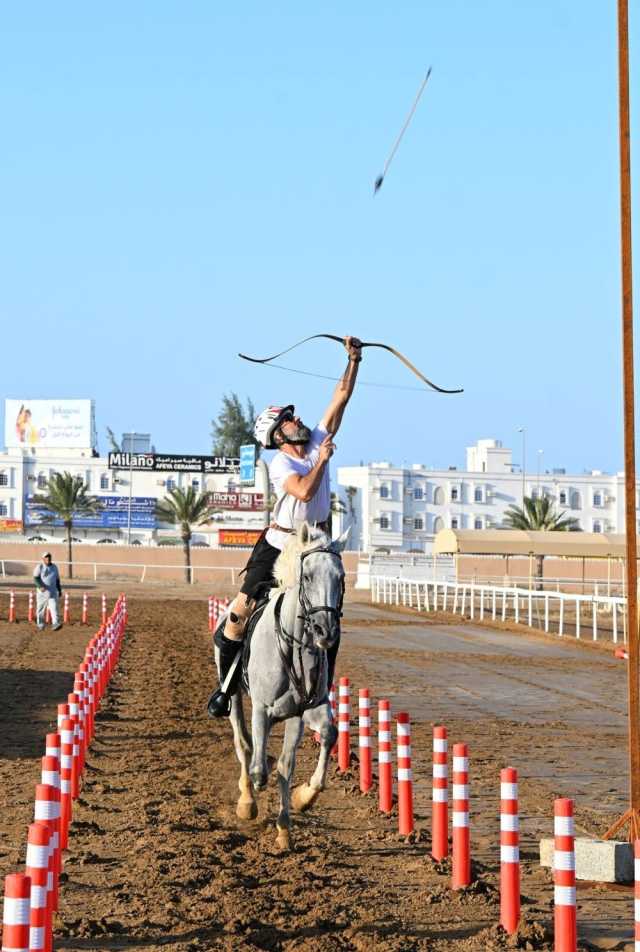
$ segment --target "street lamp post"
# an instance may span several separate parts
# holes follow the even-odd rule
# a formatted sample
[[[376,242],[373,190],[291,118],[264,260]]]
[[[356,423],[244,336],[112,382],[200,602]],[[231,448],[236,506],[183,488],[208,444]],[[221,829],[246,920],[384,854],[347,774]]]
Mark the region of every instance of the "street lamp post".
[[[133,454],[133,432],[127,434],[129,438],[129,488],[128,509],[127,532],[127,544],[131,545],[131,528],[132,494]]]
[[[542,459],[544,451],[540,449],[536,452],[538,453],[537,462],[538,463],[537,468],[537,481],[538,497],[540,494],[540,485],[542,466]]]
[[[521,468],[522,476],[522,507],[524,511],[525,489],[526,459],[526,428],[523,426],[518,428],[518,432],[522,433],[522,464]]]
[[[618,0],[618,76],[621,250],[622,294],[623,414],[625,477],[625,511],[628,648],[627,677],[628,681],[629,769],[630,776],[629,809],[606,831],[605,838],[609,838],[628,823],[628,841],[633,841],[640,836],[640,653],[638,624],[635,429],[633,336],[632,267],[631,175],[629,93],[629,61],[628,0]]]

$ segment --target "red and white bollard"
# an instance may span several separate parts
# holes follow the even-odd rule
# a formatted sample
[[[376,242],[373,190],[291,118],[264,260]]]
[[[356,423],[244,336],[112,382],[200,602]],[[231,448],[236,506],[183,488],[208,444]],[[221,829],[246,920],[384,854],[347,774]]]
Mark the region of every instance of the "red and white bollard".
[[[452,888],[457,889],[469,886],[471,882],[469,811],[468,764],[468,746],[462,742],[453,746],[452,791]]]
[[[80,764],[81,750],[83,739],[83,733],[80,718],[80,700],[77,694],[72,693],[68,695],[69,717],[73,724],[73,752],[72,775],[72,782],[71,793],[74,800],[78,798],[80,790],[79,784],[81,768]]]
[[[509,934],[517,933],[520,917],[520,868],[519,845],[518,781],[517,772],[514,768],[501,769],[500,782],[500,923]]]
[[[372,786],[372,763],[371,740],[370,694],[368,689],[364,688],[359,690],[359,779],[361,792],[365,793],[369,792]]]
[[[378,701],[378,764],[379,786],[379,811],[390,814],[393,804],[393,782],[391,752],[391,720],[390,703],[386,698]]]
[[[61,846],[60,791],[55,786],[40,784],[36,786],[35,796],[34,821],[47,824],[51,834],[49,846],[50,858],[49,868],[51,875],[46,886],[51,893],[50,908],[54,910],[58,908],[58,879],[62,864]]]
[[[432,843],[431,854],[434,859],[439,861],[447,857],[449,852],[448,841],[448,746],[447,729],[442,726],[434,726],[433,731],[432,800]]]
[[[107,601],[106,594],[103,593],[101,601],[101,610],[102,626],[106,625],[107,619]]]
[[[47,822],[37,821],[29,825],[28,832],[25,872],[31,881],[30,904],[30,933],[29,948],[30,952],[44,952],[52,946],[50,937],[53,909],[53,893],[50,872],[50,844],[52,832]]]
[[[10,624],[16,622],[16,615],[15,594],[13,590],[11,590],[9,596],[9,607],[8,620]]]
[[[68,844],[68,830],[72,817],[73,775],[74,722],[67,716],[62,722],[60,729],[61,745],[60,769],[61,779],[61,813],[60,836],[62,849],[66,849]]]
[[[68,592],[64,591],[63,608],[63,620],[64,624],[69,624],[70,620],[69,597]]]
[[[28,596],[28,622],[33,624],[34,620],[34,601],[33,592],[29,591]]]
[[[576,952],[577,945],[574,826],[574,805],[572,799],[558,798],[554,803],[554,952]]]
[[[82,625],[88,625],[88,596],[84,592],[82,600]]]
[[[399,834],[406,835],[413,832],[414,826],[410,731],[410,721],[409,714],[405,712],[399,712],[396,717],[397,733],[397,762],[398,812]]]
[[[214,598],[210,595],[208,598],[208,629],[211,634],[214,630]]]
[[[2,937],[2,950],[8,952],[29,952],[30,912],[31,878],[25,874],[8,874],[5,878]]]
[[[342,677],[339,681],[338,732],[338,767],[341,772],[348,770],[350,761],[350,683],[348,677]]]

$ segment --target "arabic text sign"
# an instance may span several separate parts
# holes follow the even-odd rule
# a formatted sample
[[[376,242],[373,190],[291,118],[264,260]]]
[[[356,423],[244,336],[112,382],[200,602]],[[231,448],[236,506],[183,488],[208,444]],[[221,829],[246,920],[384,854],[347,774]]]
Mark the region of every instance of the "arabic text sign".
[[[211,505],[221,509],[252,511],[260,511],[264,509],[264,494],[237,492],[212,492],[208,494]]]
[[[80,515],[74,517],[73,524],[75,528],[126,528],[129,523],[129,497],[105,496],[98,498],[102,508],[94,515]],[[156,518],[155,513],[156,501],[155,497],[131,497],[131,528],[156,528]],[[47,511],[33,502],[31,498],[27,498],[25,505],[25,523],[29,525],[39,525],[43,524],[59,527],[63,526],[63,521],[57,517],[50,518]]]
[[[160,472],[190,472],[210,474],[238,473],[240,462],[238,457],[226,457],[191,455],[156,454],[146,453],[131,454],[122,452],[110,452],[108,458],[108,465],[109,469],[134,470],[142,470]]]

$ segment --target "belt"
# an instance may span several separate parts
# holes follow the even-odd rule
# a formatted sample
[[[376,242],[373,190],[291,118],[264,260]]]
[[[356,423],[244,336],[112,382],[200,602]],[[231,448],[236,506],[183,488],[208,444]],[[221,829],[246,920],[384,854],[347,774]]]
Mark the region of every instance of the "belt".
[[[271,523],[268,528],[289,534],[295,534],[297,530],[290,528],[286,528],[281,526],[276,523]],[[328,532],[328,522],[320,522],[315,524],[323,531]]]

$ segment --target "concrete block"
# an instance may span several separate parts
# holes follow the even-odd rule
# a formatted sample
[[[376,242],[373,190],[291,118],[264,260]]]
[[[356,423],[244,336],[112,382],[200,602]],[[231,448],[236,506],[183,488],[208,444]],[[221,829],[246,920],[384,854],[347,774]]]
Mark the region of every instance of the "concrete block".
[[[598,882],[632,883],[634,879],[634,867],[633,844],[610,840],[599,840],[576,836],[575,843],[576,867],[576,879]],[[553,868],[554,838],[540,839],[540,866]]]

